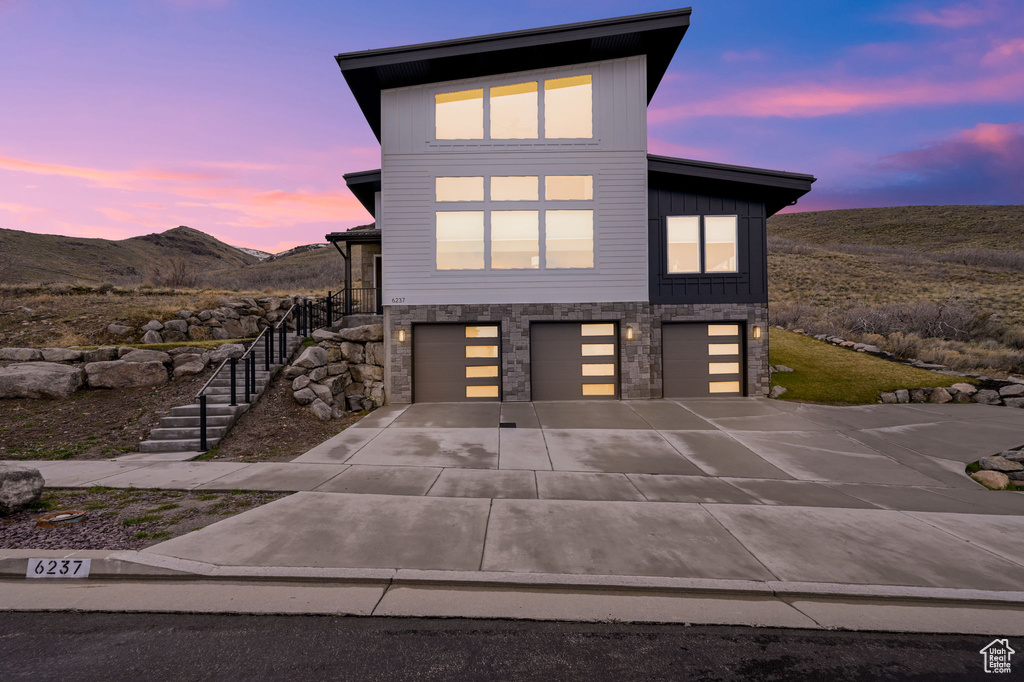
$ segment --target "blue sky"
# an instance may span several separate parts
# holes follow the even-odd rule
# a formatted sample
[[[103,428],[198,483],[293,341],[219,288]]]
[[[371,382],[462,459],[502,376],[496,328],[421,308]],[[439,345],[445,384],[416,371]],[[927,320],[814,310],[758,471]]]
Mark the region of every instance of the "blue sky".
[[[344,187],[342,173],[379,166],[379,148],[331,57],[337,53],[675,8],[667,3],[551,0],[544,2],[285,2],[238,0],[0,0],[0,193],[0,228],[118,239],[188,224],[232,243],[274,251],[322,239],[323,234],[370,220]],[[1009,0],[903,2],[765,2],[719,0],[694,3],[691,27],[649,109],[649,147],[653,153],[810,173],[820,180],[794,210],[889,205],[964,203],[1021,203],[1024,196],[1024,2]]]

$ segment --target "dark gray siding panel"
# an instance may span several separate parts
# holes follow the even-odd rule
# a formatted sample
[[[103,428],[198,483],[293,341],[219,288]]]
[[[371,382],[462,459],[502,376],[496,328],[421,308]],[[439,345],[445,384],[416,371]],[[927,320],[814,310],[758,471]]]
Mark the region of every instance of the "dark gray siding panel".
[[[764,202],[739,198],[718,196],[698,191],[685,191],[651,185],[648,190],[649,268],[650,302],[656,304],[716,303],[767,303],[766,220]],[[727,274],[667,274],[667,256],[666,217],[679,215],[738,215],[738,256],[739,272]]]

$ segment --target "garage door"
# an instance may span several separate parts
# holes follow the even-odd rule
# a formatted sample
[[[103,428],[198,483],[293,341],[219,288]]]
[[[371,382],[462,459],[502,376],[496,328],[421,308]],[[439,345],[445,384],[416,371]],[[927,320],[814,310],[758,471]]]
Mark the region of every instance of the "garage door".
[[[451,402],[500,400],[500,338],[498,325],[424,324],[413,327],[413,402]]]
[[[667,323],[662,326],[664,397],[743,396],[744,374],[744,325],[739,323]]]
[[[616,399],[619,395],[617,323],[532,323],[530,330],[530,343],[532,400],[544,400]]]

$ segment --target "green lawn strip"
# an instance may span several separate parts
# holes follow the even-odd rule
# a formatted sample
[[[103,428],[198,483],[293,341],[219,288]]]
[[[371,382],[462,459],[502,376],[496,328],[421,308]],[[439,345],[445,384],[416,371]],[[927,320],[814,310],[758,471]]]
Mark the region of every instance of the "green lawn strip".
[[[833,404],[872,404],[878,402],[880,392],[914,388],[948,386],[966,379],[928,371],[835,346],[800,334],[774,328],[770,329],[770,364],[788,366],[796,371],[789,373],[773,373],[772,384],[784,387],[788,390],[781,398]]]

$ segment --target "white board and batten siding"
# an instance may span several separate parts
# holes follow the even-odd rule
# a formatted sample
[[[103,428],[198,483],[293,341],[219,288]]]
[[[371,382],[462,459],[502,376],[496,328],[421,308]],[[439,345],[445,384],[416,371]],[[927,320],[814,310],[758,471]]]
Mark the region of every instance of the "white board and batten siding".
[[[383,303],[419,305],[474,303],[550,303],[640,301],[648,298],[646,111],[646,69],[644,56],[558,68],[389,90],[382,92],[382,193],[378,219],[383,235]],[[594,269],[548,270],[436,270],[434,210],[459,210],[451,205],[434,203],[434,177],[473,175],[592,175],[594,179]],[[585,140],[504,140],[434,141],[434,95],[438,93],[586,74],[593,75],[594,138]],[[540,204],[516,202],[499,206],[507,210],[531,210]],[[561,206],[547,201],[542,208],[557,209]]]

